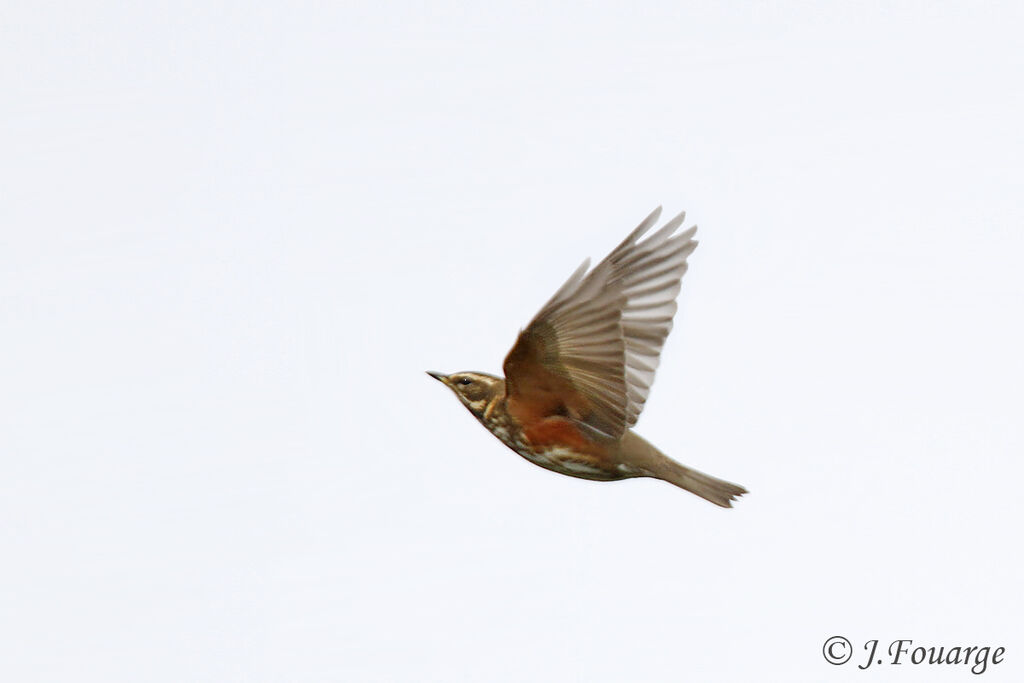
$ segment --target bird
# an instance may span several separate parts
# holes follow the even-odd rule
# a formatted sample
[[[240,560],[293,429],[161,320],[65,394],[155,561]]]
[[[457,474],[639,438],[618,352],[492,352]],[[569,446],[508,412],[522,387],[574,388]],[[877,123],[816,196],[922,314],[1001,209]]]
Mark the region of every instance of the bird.
[[[474,371],[450,373],[426,372],[449,388],[480,423],[502,442],[531,463],[560,474],[601,482],[645,477],[663,480],[724,508],[748,491],[741,486],[706,474],[675,461],[633,431],[651,389],[663,346],[672,326],[682,279],[688,268],[688,258],[696,247],[696,225],[677,234],[686,217],[683,211],[645,239],[641,239],[657,222],[662,212],[659,206],[592,270],[587,258],[519,334],[503,363],[504,377]]]

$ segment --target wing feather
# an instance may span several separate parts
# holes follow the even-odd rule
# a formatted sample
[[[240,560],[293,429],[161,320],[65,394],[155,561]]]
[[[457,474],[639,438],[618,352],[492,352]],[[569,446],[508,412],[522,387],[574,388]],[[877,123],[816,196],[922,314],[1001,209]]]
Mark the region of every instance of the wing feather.
[[[660,207],[653,212],[597,266],[588,271],[590,260],[583,262],[520,334],[504,365],[510,409],[522,415],[566,414],[615,439],[635,423],[647,399],[659,362],[660,353],[671,327],[681,280],[687,269],[687,259],[698,243],[693,239],[696,226],[676,235],[686,216],[682,212],[641,242],[641,238],[658,222]]]

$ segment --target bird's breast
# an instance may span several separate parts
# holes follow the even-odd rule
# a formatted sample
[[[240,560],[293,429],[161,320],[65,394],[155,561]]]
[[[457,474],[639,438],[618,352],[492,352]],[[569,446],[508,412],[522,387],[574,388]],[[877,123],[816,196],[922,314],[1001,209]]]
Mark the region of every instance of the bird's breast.
[[[525,449],[517,451],[520,455],[534,464],[560,474],[586,479],[603,481],[621,479],[627,476],[624,472],[597,457],[571,449],[557,446],[536,449]]]
[[[582,431],[568,419],[558,416],[553,416],[521,425],[510,420],[500,420],[488,426],[494,435],[520,455],[534,464],[565,475],[587,479],[606,480],[619,479],[626,476],[612,461],[607,448],[588,439]]]

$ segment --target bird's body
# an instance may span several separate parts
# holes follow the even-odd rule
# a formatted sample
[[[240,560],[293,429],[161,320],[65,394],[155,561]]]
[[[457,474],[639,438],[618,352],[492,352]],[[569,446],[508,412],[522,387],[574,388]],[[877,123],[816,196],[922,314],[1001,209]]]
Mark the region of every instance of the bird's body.
[[[651,214],[618,248],[588,273],[586,261],[522,332],[504,362],[505,378],[478,372],[448,374],[428,373],[449,386],[471,413],[503,443],[534,464],[568,476],[603,481],[640,477],[660,478],[692,492],[720,506],[731,507],[731,500],[747,492],[742,487],[706,475],[668,458],[630,429],[641,411],[654,376],[661,348],[671,326],[681,279],[687,268],[686,259],[696,246],[693,228],[673,237],[683,218],[681,214],[645,241],[637,241],[656,222],[660,209]]]

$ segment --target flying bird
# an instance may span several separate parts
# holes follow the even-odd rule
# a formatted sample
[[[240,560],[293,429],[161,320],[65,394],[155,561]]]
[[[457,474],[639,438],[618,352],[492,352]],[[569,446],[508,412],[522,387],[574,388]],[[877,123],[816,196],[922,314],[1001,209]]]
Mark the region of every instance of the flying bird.
[[[682,277],[688,269],[687,259],[696,247],[695,226],[675,235],[685,218],[682,212],[644,240],[640,239],[657,223],[662,207],[651,213],[626,239],[592,270],[586,259],[521,333],[503,363],[504,378],[480,372],[459,372],[448,375],[427,372],[453,391],[463,405],[497,438],[531,463],[564,475],[603,482],[644,476],[664,480],[722,507],[731,507],[732,500],[748,492],[743,487],[711,476],[676,462],[632,431],[648,397],[664,342],[670,332]]]

